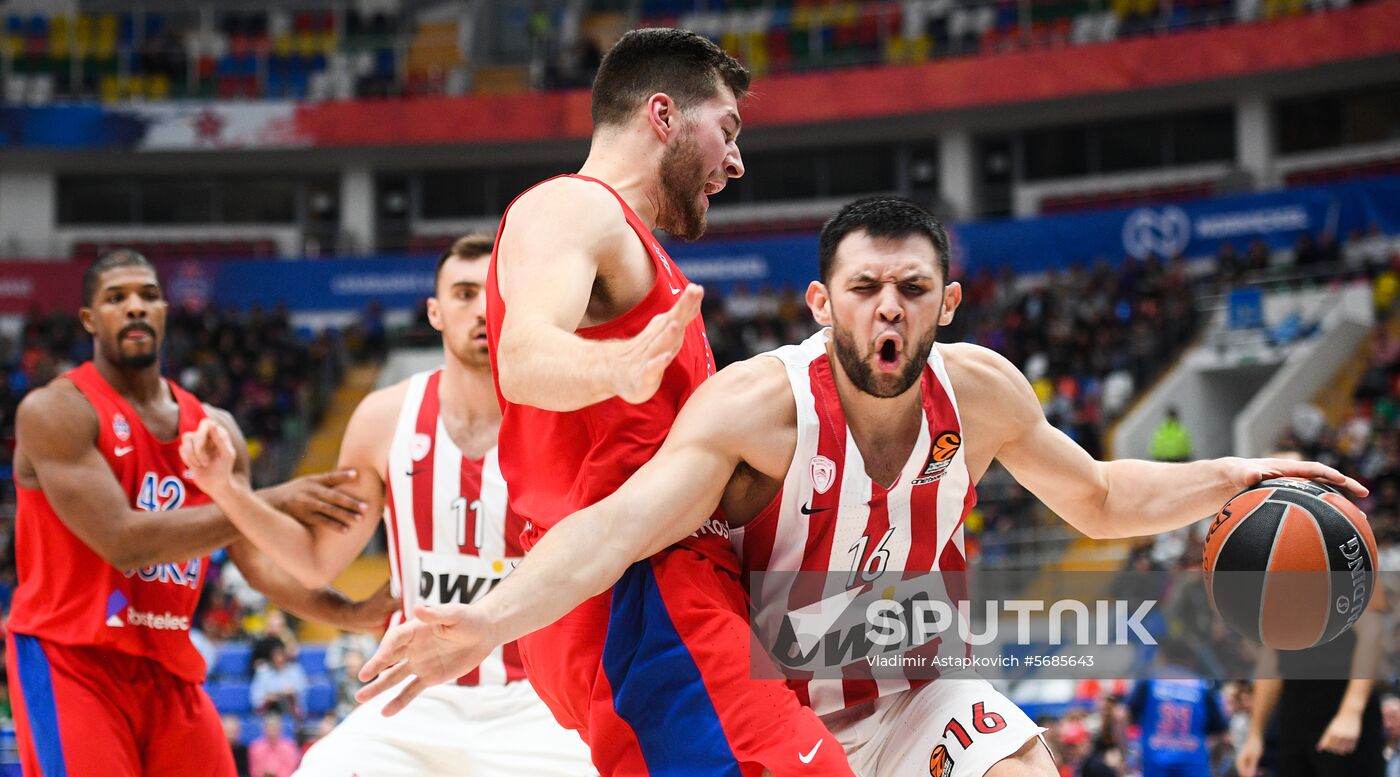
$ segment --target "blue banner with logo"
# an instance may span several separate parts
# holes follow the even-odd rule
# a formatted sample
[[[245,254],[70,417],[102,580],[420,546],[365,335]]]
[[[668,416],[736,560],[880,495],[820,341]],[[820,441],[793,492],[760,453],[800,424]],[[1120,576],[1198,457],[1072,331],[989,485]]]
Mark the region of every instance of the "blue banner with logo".
[[[1127,256],[1212,256],[1224,242],[1232,242],[1240,253],[1257,237],[1273,249],[1291,246],[1304,230],[1315,235],[1330,231],[1342,241],[1351,233],[1377,227],[1386,234],[1400,234],[1400,177],[1266,193],[1044,218],[962,223],[951,227],[955,273],[1009,267],[1019,272],[1035,272],[1103,258],[1115,263]],[[271,261],[179,262],[161,267],[173,297],[240,307],[284,303],[295,312],[360,310],[375,302],[387,309],[415,309],[432,291],[435,259],[432,255],[286,262]],[[690,279],[724,295],[741,283],[752,291],[789,286],[800,291],[817,276],[817,238],[815,234],[734,240],[715,240],[689,244],[672,240],[665,248]]]
[[[1019,271],[1036,271],[1104,258],[1115,262],[1127,257],[1213,256],[1225,242],[1232,243],[1240,255],[1255,238],[1262,241],[1271,249],[1291,247],[1303,231],[1317,236],[1330,231],[1340,242],[1356,231],[1364,232],[1374,225],[1388,233],[1400,232],[1400,177],[1254,194],[1033,219],[974,222],[954,226],[954,255],[969,269],[1007,266]]]
[[[220,307],[247,308],[255,304],[267,307],[284,303],[292,312],[303,313],[362,310],[374,303],[388,310],[417,308],[432,294],[436,256],[400,256],[351,259],[292,261],[258,260],[213,262],[189,260],[162,264],[160,270],[172,303],[198,305],[211,301]]]

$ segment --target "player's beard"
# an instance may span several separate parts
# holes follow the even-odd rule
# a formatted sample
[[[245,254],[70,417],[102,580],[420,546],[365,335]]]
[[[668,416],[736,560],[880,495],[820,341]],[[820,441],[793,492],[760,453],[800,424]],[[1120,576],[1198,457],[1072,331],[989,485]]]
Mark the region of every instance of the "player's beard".
[[[144,323],[134,323],[126,326],[119,331],[115,347],[116,363],[119,367],[126,369],[144,369],[156,364],[159,356],[160,344],[153,327]],[[146,332],[151,339],[151,347],[149,351],[142,353],[129,353],[124,350],[123,345],[125,336],[128,332],[137,329]]]
[[[661,201],[656,225],[671,234],[689,241],[697,240],[704,232],[706,227],[706,213],[699,200],[709,176],[702,159],[699,145],[691,130],[683,130],[681,135],[663,153],[660,164]]]
[[[868,359],[863,357],[850,332],[840,327],[833,317],[832,328],[833,341],[838,359],[846,375],[859,390],[876,397],[891,398],[902,394],[918,381],[927,362],[936,337],[937,325],[933,326],[917,345],[912,355],[905,351],[908,361],[897,375],[877,375],[870,365]]]

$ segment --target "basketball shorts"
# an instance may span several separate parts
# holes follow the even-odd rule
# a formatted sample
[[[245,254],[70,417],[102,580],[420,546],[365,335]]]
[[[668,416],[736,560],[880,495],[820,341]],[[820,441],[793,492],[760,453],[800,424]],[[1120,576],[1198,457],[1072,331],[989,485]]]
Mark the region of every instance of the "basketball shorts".
[[[594,774],[585,745],[577,735],[560,727],[526,681],[503,685],[469,686],[441,685],[428,688],[402,711],[386,719],[381,708],[398,693],[391,689],[352,711],[332,732],[308,749],[295,776],[299,777],[351,777],[355,775],[386,777],[451,774],[463,777],[517,777],[528,774],[543,777],[583,777]]]
[[[193,774],[235,777],[235,765],[215,706],[200,685],[180,679],[153,660],[99,648],[64,645],[13,632],[7,638],[7,666],[23,774],[33,777],[61,775],[103,775],[107,777],[186,777]]]
[[[521,640],[521,653],[529,679],[561,724],[579,732],[591,749],[593,762],[604,777],[654,775],[760,775],[766,769],[775,775],[852,775],[839,745],[818,719],[782,681],[751,679],[749,627],[745,594],[735,573],[693,550],[675,546],[630,567],[610,591],[586,603],[556,623]]]
[[[1020,751],[1027,742],[1045,732],[1018,707],[981,677],[970,675],[965,679],[940,678],[919,688],[882,696],[873,702],[826,715],[822,718],[843,746],[855,771],[864,777],[904,777],[927,774],[933,777],[981,777],[997,762]]]

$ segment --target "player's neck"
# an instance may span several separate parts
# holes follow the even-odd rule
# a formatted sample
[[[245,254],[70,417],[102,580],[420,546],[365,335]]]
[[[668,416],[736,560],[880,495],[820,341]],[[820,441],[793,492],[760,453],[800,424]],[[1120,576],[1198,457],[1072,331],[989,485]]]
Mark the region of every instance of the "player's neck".
[[[475,368],[467,366],[448,353],[446,357],[439,385],[439,411],[449,436],[463,453],[476,459],[492,446],[501,418],[501,412],[488,368]]]
[[[144,405],[161,400],[167,396],[165,386],[160,374],[158,362],[147,367],[137,368],[122,368],[99,354],[94,355],[93,361],[99,373],[112,388],[132,405]]]
[[[834,379],[848,428],[861,449],[862,457],[871,463],[877,458],[889,458],[880,453],[895,455],[900,464],[906,459],[917,439],[921,426],[919,420],[923,411],[920,381],[916,381],[909,389],[894,397],[878,397],[861,390],[850,380],[833,353],[832,358]]]
[[[638,146],[627,133],[619,132],[595,138],[588,156],[578,174],[599,180],[609,185],[627,204],[650,229],[655,229],[658,209],[659,179],[653,159],[654,151]]]

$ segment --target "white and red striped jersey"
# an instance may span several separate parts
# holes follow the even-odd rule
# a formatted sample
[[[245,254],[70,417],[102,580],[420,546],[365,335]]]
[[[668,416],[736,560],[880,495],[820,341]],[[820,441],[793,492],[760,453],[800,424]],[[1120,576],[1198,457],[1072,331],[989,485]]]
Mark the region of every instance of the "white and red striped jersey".
[[[960,420],[952,386],[937,344],[932,350],[920,381],[924,409],[917,441],[897,480],[888,486],[873,481],[846,423],[827,350],[829,330],[822,330],[800,344],[786,346],[766,354],[784,362],[796,405],[798,436],[792,462],[777,496],[755,519],[730,533],[748,580],[765,588],[751,591],[757,607],[784,603],[795,609],[844,591],[900,579],[903,573],[966,571],[963,524],[977,497],[965,461]],[[872,679],[866,661],[842,668],[847,679],[789,680],[801,699],[821,715],[921,684],[901,677]],[[775,575],[752,581],[749,572],[824,572],[821,592],[811,590],[811,576],[795,591],[793,576]],[[950,592],[962,589],[961,577],[947,580]]]
[[[523,555],[519,539],[525,521],[511,511],[494,446],[481,460],[465,457],[448,434],[440,418],[438,389],[441,373],[440,369],[412,375],[398,418],[388,456],[385,508],[393,593],[402,597],[403,609],[393,617],[392,624],[403,622],[416,604],[469,603],[480,599],[511,571]],[[499,685],[525,678],[516,642],[498,647],[478,668],[458,679],[458,685]]]

